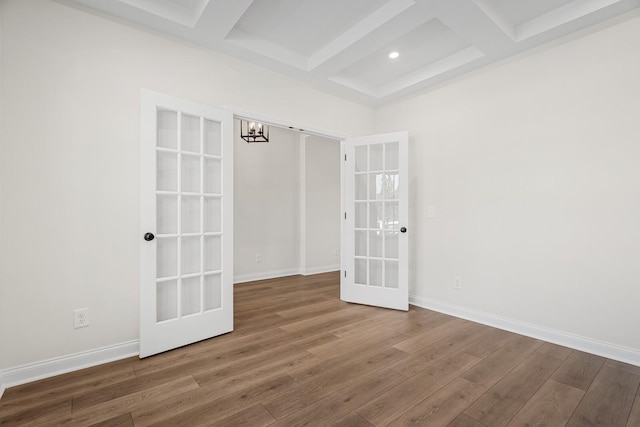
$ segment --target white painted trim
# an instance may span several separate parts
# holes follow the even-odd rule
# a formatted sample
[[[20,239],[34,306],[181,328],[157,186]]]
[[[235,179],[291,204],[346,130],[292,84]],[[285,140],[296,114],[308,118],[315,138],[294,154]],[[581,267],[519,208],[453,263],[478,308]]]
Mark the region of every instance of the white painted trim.
[[[458,306],[427,298],[410,295],[410,303],[413,305],[475,322],[560,345],[633,365],[640,366],[640,349],[635,349],[597,340],[542,326]]]
[[[4,113],[3,115],[4,107],[4,99],[3,87],[4,85],[0,84],[0,129],[4,129],[2,125],[3,121]],[[2,79],[4,72],[4,50],[0,41],[0,81],[5,81]],[[0,399],[4,392],[6,386],[3,377],[1,369],[0,372]],[[3,12],[3,5],[0,1],[0,27],[2,27],[3,23],[4,22],[2,18]],[[0,132],[0,158],[2,158],[3,144],[2,132]],[[2,205],[2,194],[0,194],[0,218],[3,212]],[[2,257],[0,254],[0,267],[2,264]],[[0,175],[0,185],[3,179]],[[0,219],[0,224],[4,222]],[[3,347],[6,343],[2,343]],[[2,28],[0,29],[1,33]]]
[[[134,340],[122,343],[50,359],[34,363],[24,365],[0,371],[0,397],[5,388],[19,385],[46,378],[98,365],[138,355],[139,353],[139,344],[138,340]]]
[[[345,196],[345,183],[346,141],[341,139],[340,144],[340,221],[340,271],[341,269],[340,277],[340,299],[345,300],[344,290],[346,285],[345,272],[347,267],[348,261],[345,254],[347,253],[347,241],[346,234],[347,230],[345,222],[346,205]]]
[[[295,131],[300,131],[308,135],[315,135],[339,140],[346,139],[347,135],[327,130],[310,127],[305,125],[284,120],[270,116],[233,107],[234,106],[225,106],[224,108],[232,112],[235,119],[248,119],[258,121],[262,123]]]
[[[330,272],[339,271],[341,267],[339,263],[334,265],[322,266],[318,267],[314,267],[305,269],[301,274],[306,275],[304,276],[310,275]]]
[[[299,246],[298,250],[299,256],[299,262],[298,264],[300,271],[306,271],[306,249],[307,241],[306,237],[307,233],[306,228],[307,221],[306,220],[306,173],[306,153],[307,139],[308,135],[300,134],[299,137],[299,159],[298,163],[299,169],[299,176],[298,181],[299,189],[299,238],[298,242]]]
[[[295,275],[304,275],[304,276],[329,272],[340,270],[340,264],[316,267],[315,267],[304,270],[297,268],[271,271],[235,276],[234,279],[234,284],[246,283],[247,282],[263,280],[283,277]]]
[[[260,280],[264,280],[269,279],[302,274],[299,268],[288,269],[271,271],[262,272],[242,275],[234,276],[234,284],[242,283]]]

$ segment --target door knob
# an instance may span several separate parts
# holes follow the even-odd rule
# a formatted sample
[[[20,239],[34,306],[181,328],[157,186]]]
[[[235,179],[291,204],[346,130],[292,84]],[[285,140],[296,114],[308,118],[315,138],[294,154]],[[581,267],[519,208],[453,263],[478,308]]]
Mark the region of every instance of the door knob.
[[[407,229],[406,227],[401,227],[400,230],[402,233],[406,233]]]
[[[148,241],[152,241],[155,237],[153,233],[148,232],[144,234],[144,240]]]

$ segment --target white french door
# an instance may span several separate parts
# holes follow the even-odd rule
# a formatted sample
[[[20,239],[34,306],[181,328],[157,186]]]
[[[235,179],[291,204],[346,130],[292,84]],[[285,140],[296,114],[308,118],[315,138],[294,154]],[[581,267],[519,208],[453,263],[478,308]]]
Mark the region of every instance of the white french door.
[[[341,299],[345,301],[408,311],[408,240],[407,236],[408,210],[408,132],[391,133],[348,139],[343,144],[345,157],[343,198],[345,214],[343,232],[343,271],[341,277]]]
[[[141,108],[141,219],[140,336],[140,358],[145,357],[225,333],[233,330],[233,149],[232,145],[233,131],[232,113],[222,110],[147,91],[142,91]]]

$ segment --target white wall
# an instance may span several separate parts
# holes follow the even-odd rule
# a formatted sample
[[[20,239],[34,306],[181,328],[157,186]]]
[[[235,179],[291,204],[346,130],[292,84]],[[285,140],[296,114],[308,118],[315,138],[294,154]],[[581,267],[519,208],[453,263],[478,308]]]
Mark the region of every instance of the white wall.
[[[297,133],[272,126],[270,130],[270,143],[247,143],[239,137],[238,121],[236,121],[236,139],[234,143],[234,276],[241,281],[257,277],[276,275],[298,274],[299,270],[300,235],[299,230],[299,138]],[[259,263],[255,260],[257,254],[262,255],[263,261]]]
[[[640,335],[636,330],[640,322],[640,129],[639,125],[640,75],[640,18],[635,18],[597,32],[489,67],[432,92],[379,109],[377,116],[378,131],[410,130],[411,238],[411,293],[418,303],[470,313],[477,312],[508,319],[551,330],[551,334],[568,339],[577,334],[597,347],[601,341],[640,365]],[[462,291],[452,289],[453,275],[462,276]],[[435,206],[437,218],[426,219],[427,206]]]
[[[0,194],[2,198],[0,240],[2,298],[0,302],[0,370],[138,339],[138,324],[139,166],[139,115],[140,87],[215,106],[231,106],[307,126],[347,134],[360,134],[373,124],[373,110],[320,92],[303,83],[225,56],[150,34],[49,1],[41,0],[2,0],[2,59],[3,126],[1,131]],[[72,309],[89,307],[91,327],[72,330]]]
[[[340,243],[340,147],[339,141],[309,135],[306,139],[305,149],[306,167],[305,185],[306,189],[305,211],[306,215],[305,227],[306,231],[305,268],[306,272],[325,271],[333,269],[339,269],[340,261],[339,253]]]

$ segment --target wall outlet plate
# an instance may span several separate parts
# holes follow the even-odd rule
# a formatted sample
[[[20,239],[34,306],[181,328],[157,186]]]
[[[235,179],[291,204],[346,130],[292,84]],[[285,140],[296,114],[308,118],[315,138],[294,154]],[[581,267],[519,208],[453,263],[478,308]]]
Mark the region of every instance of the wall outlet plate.
[[[79,328],[88,327],[89,325],[89,321],[88,308],[81,308],[83,309],[79,309],[73,310],[74,328]]]
[[[453,288],[460,291],[462,283],[462,278],[459,276],[453,276]]]

